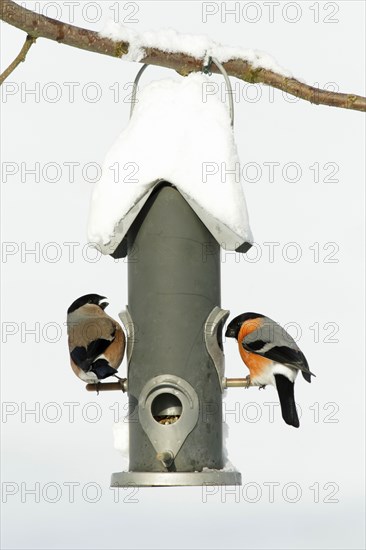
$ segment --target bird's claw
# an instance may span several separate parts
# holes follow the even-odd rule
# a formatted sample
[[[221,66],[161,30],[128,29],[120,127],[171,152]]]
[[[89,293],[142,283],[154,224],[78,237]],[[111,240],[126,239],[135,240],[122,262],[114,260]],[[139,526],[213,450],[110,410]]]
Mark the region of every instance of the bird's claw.
[[[266,387],[266,385],[264,384],[259,386],[259,390],[267,388]]]
[[[251,385],[251,380],[250,375],[247,375],[245,378],[245,383],[246,381],[245,388],[248,389]]]

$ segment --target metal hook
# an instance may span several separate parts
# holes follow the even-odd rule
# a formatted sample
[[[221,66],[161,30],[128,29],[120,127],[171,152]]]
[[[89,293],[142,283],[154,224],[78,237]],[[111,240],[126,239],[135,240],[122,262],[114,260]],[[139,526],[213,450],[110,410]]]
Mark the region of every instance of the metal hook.
[[[212,75],[211,68],[212,63],[214,63],[224,77],[228,92],[230,113],[231,125],[233,128],[234,124],[234,111],[233,96],[231,84],[230,80],[226,71],[222,64],[215,58],[209,56],[207,64],[203,66],[202,72],[210,76]]]
[[[213,60],[212,61],[212,56],[210,56],[209,55],[208,60],[206,65],[203,65],[202,72],[210,76],[212,75],[211,68]]]
[[[234,109],[233,94],[230,80],[228,75],[224,67],[223,66],[216,58],[212,58],[212,61],[216,66],[224,77],[227,88],[229,101],[230,116],[231,124],[232,128],[234,125]]]
[[[136,97],[138,84],[139,81],[141,76],[145,70],[147,68],[148,64],[144,64],[140,69],[137,74],[134,81],[133,86],[131,100],[130,115],[130,119],[132,116],[136,101]]]
[[[231,126],[234,127],[234,109],[233,94],[231,85],[230,80],[226,71],[222,64],[214,57],[209,57],[208,64],[203,67],[203,73],[211,75],[210,68],[212,63],[214,63],[224,77],[228,92],[229,102],[230,116]],[[137,90],[139,80],[146,68],[147,68],[148,64],[144,64],[140,69],[137,74],[134,81],[133,86],[131,100],[130,114],[130,118],[131,118],[135,107]]]

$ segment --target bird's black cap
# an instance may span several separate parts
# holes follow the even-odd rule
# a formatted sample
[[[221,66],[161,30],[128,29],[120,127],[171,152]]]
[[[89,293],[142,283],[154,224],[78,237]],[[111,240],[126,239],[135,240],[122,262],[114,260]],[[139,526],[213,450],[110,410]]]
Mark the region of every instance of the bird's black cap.
[[[101,301],[106,299],[106,297],[95,294],[88,294],[80,297],[71,304],[67,311],[68,315],[81,307],[87,304],[93,304],[98,306],[104,310],[109,304],[106,302],[101,303]]]
[[[257,313],[252,312],[248,312],[240,315],[231,320],[228,326],[226,331],[225,336],[229,338],[237,338],[241,327],[244,322],[253,319],[264,317],[264,315]]]

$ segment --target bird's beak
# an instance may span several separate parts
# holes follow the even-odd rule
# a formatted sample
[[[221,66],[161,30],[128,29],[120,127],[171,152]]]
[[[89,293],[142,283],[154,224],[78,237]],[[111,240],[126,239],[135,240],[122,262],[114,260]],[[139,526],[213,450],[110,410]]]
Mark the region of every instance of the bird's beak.
[[[104,311],[105,309],[109,304],[108,302],[107,302],[100,302],[99,305]]]
[[[229,325],[226,331],[225,336],[227,338],[235,338],[235,332],[234,328]]]

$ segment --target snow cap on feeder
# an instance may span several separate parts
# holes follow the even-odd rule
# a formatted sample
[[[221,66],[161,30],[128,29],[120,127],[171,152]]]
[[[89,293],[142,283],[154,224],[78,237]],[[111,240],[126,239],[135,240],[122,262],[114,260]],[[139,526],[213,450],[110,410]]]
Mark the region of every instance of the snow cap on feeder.
[[[195,73],[181,80],[156,80],[144,88],[133,105],[133,116],[108,153],[103,164],[102,177],[93,190],[89,219],[88,238],[104,253],[120,257],[126,255],[125,238],[129,229],[156,186],[163,182],[168,182],[178,190],[221,246],[226,249],[247,252],[253,241],[242,184],[240,180],[240,165],[231,122],[231,114],[227,106],[211,93],[210,79],[206,75]]]

